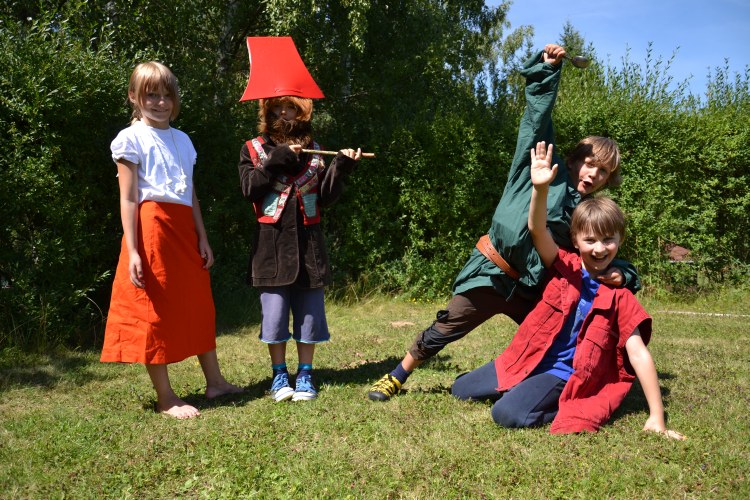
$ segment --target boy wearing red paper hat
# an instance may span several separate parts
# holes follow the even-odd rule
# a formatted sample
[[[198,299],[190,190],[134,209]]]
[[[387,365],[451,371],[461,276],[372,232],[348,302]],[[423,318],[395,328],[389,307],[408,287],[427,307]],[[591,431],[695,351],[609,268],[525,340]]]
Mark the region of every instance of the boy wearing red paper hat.
[[[351,174],[361,156],[361,150],[342,149],[327,167],[321,154],[302,151],[321,149],[312,139],[311,121],[313,109],[312,99],[325,97],[307,70],[290,37],[248,37],[247,42],[251,68],[247,86],[240,101],[259,100],[258,136],[244,144],[240,152],[239,173],[243,195],[252,203],[258,226],[254,236],[247,281],[259,290],[262,314],[260,340],[268,345],[273,374],[270,393],[276,402],[312,400],[318,395],[311,376],[315,345],[330,340],[324,306],[324,286],[330,284],[331,276],[323,234],[320,226],[321,208],[330,206],[340,197],[346,177]],[[295,387],[291,386],[286,365],[286,343],[292,338],[297,342],[298,364]],[[289,331],[289,311],[293,316],[293,329]]]

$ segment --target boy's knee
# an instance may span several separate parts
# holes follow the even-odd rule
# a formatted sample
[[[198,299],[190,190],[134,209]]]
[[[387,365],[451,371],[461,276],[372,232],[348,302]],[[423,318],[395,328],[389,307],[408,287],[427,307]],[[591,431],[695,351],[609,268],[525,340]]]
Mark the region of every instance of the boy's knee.
[[[494,422],[499,425],[508,428],[514,428],[529,427],[530,425],[526,415],[521,415],[516,408],[514,408],[502,403],[503,399],[502,398],[493,405],[491,410],[491,414]]]
[[[466,385],[461,379],[464,377],[458,376],[451,387],[451,394],[458,399],[465,401],[471,399],[470,395],[468,394]]]
[[[409,351],[413,358],[417,360],[423,361],[431,358],[443,349],[448,342],[445,337],[444,333],[436,327],[437,321],[424,330],[418,335]]]

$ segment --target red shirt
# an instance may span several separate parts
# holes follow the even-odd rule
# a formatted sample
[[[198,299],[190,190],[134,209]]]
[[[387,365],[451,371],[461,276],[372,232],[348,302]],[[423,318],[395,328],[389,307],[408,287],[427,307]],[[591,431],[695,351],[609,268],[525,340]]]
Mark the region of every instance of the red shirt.
[[[598,430],[608,420],[627,394],[635,378],[635,373],[627,358],[625,343],[637,327],[646,345],[651,338],[651,318],[629,290],[601,285],[598,290],[578,336],[573,363],[574,372],[564,388],[559,400],[559,409],[549,432],[556,434]],[[510,344],[494,362],[499,383],[498,391],[506,391],[525,379],[541,361],[570,314],[574,314],[579,300],[582,281],[581,259],[577,254],[561,248],[552,267],[541,299],[520,326]]]

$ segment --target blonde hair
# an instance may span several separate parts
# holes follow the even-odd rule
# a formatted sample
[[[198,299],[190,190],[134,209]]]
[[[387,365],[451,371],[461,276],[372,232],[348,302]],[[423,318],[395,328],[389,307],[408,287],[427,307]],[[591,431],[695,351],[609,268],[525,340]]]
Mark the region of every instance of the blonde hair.
[[[610,174],[607,180],[607,187],[616,187],[620,185],[622,181],[620,169],[620,164],[621,158],[617,142],[609,138],[598,136],[588,136],[581,140],[567,156],[567,165],[571,166],[578,162],[583,162],[588,157],[592,157],[594,166],[606,166],[610,167]]]
[[[180,100],[178,83],[176,78],[169,68],[161,63],[154,61],[149,61],[136,66],[130,77],[128,89],[128,94],[129,100],[133,108],[131,123],[134,123],[142,118],[141,108],[141,104],[145,94],[152,91],[158,91],[161,89],[168,91],[173,101],[173,107],[170,120],[174,120],[178,116],[180,109]]]
[[[608,236],[616,233],[620,235],[622,243],[625,237],[625,216],[617,204],[611,199],[607,197],[602,196],[588,198],[582,201],[575,209],[572,216],[570,232],[571,240],[575,241],[577,236],[586,232],[590,232],[598,236]]]
[[[296,120],[300,122],[310,122],[312,118],[313,107],[313,103],[312,99],[292,96],[284,96],[280,97],[275,97],[264,99],[259,99],[258,116],[258,132],[262,134],[269,132],[269,126],[271,110],[275,105],[282,105],[286,103],[290,103],[296,108],[298,112]]]

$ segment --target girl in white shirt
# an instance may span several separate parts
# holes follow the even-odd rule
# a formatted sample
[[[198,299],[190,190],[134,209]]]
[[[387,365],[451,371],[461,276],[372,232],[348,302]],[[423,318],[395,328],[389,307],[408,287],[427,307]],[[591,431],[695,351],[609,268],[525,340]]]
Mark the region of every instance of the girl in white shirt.
[[[242,392],[241,388],[227,382],[220,371],[215,348],[215,313],[208,270],[214,262],[193,183],[193,169],[197,154],[188,136],[169,124],[179,114],[180,102],[176,77],[165,65],[153,61],[137,65],[130,78],[128,99],[133,108],[131,125],[120,132],[111,145],[112,157],[117,165],[120,191],[120,208],[124,234],[119,261],[114,281],[101,362],[144,363],[157,393],[156,410],[180,419],[198,416],[201,412],[175,395],[169,380],[167,365],[197,354],[206,379],[206,397],[211,399],[224,394]]]

